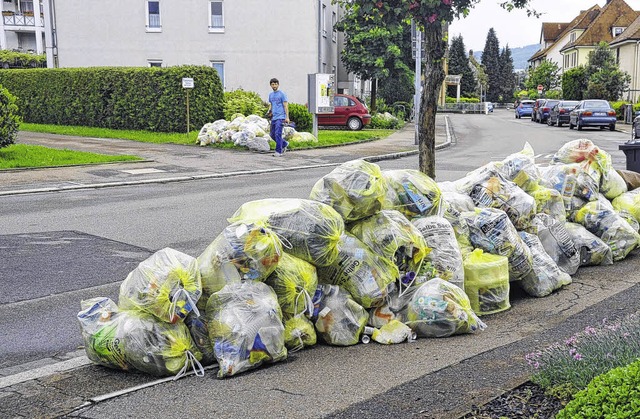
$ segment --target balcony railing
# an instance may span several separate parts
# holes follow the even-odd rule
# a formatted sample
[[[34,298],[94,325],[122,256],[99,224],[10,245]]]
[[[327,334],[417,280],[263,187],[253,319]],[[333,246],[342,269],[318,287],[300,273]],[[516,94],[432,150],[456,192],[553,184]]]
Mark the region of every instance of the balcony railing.
[[[42,17],[36,18],[35,16],[21,15],[15,14],[17,15],[3,15],[4,25],[7,26],[36,26],[36,21],[38,24],[38,26],[44,26]]]

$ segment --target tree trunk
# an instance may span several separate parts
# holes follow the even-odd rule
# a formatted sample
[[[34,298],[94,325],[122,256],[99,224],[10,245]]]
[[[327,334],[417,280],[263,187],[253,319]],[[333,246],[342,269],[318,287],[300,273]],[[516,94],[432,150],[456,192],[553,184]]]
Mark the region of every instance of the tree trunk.
[[[371,104],[371,108],[370,112],[372,115],[376,113],[377,107],[376,103],[377,97],[377,78],[373,78],[371,84],[371,98],[370,102]]]
[[[446,50],[446,43],[443,39],[443,28],[441,24],[425,24],[424,33],[424,41],[426,45],[426,59],[421,99],[418,134],[419,150],[419,170],[435,180],[435,124],[438,98],[441,87],[445,77],[443,62]]]

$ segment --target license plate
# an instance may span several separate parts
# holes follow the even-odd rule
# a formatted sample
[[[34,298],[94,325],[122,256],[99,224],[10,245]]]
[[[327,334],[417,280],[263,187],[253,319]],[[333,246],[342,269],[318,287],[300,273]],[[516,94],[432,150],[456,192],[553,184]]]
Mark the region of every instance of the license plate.
[[[608,114],[600,112],[596,112],[595,114],[594,112],[594,116],[605,116]]]

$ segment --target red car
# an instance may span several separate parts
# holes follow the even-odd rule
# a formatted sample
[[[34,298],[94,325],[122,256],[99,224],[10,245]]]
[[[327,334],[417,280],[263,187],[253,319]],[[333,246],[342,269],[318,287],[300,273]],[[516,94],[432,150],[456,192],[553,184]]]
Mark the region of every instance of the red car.
[[[345,126],[351,130],[360,130],[363,126],[368,125],[371,121],[371,116],[365,104],[358,99],[357,97],[343,94],[335,94],[334,99],[334,114],[318,114],[318,126]]]

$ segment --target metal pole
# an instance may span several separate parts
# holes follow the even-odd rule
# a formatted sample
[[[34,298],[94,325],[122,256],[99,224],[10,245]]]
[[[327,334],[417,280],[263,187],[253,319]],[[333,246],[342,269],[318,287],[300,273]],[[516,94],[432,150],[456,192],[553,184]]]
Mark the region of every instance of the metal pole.
[[[187,128],[187,133],[188,135],[190,131],[189,112],[189,89],[186,89],[186,110]]]
[[[415,84],[414,107],[414,116],[415,136],[415,140],[414,144],[419,145],[419,126],[420,104],[420,99],[421,94],[420,90],[421,82],[421,64],[422,60],[421,53],[422,49],[421,44],[421,33],[416,24],[415,37],[416,41],[415,56]]]

